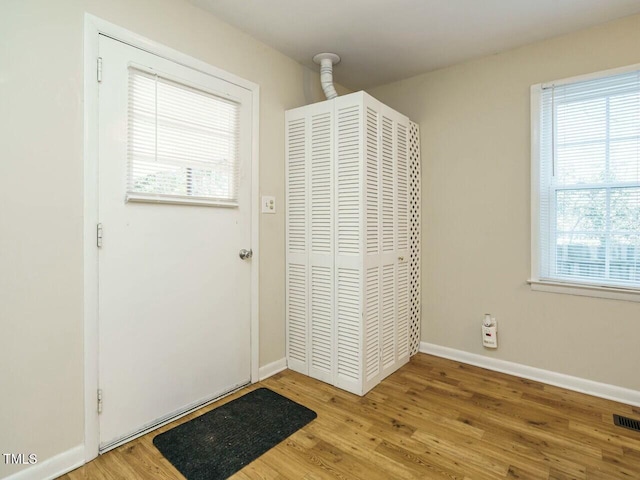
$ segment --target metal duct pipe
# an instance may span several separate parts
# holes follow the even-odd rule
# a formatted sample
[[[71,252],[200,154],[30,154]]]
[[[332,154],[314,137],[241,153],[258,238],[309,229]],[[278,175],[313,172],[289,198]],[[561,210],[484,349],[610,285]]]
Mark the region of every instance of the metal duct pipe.
[[[340,62],[340,58],[337,54],[329,53],[321,53],[314,56],[313,60],[315,63],[320,65],[320,79],[323,90],[327,99],[332,99],[338,96],[333,83],[333,65]]]

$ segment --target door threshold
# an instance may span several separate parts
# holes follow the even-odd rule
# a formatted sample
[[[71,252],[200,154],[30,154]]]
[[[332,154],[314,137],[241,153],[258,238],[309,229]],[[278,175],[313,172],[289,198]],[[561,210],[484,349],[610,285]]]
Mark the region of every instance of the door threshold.
[[[233,387],[232,389],[221,394],[217,394],[213,397],[170,414],[161,418],[157,421],[119,439],[99,446],[99,456],[111,450],[123,445],[152,431],[170,423],[199,409],[209,405],[246,387],[251,385],[251,380],[247,382]]]

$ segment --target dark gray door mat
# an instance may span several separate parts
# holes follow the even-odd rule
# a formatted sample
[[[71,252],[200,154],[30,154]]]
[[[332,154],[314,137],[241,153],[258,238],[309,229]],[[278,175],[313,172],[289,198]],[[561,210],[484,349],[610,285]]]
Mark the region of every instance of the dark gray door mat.
[[[227,478],[316,418],[317,414],[313,411],[266,388],[260,388],[161,434],[152,439],[155,446],[188,480],[221,480]]]

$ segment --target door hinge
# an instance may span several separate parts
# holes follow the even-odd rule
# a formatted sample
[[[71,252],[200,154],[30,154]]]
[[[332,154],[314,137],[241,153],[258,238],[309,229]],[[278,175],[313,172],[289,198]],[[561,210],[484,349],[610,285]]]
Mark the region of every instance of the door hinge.
[[[97,247],[102,247],[103,243],[103,228],[102,223],[98,223],[97,226],[96,234],[97,236]]]
[[[98,389],[97,392],[97,410],[99,414],[102,413],[103,404],[102,393],[102,389]]]
[[[102,65],[103,61],[102,57],[98,57],[97,60],[97,81],[98,83],[102,82]]]

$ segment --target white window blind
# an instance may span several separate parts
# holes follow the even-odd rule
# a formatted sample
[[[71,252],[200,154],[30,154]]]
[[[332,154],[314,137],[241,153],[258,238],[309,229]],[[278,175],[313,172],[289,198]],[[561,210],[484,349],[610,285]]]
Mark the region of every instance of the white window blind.
[[[539,279],[596,285],[640,288],[640,72],[636,71],[587,81],[544,87],[541,99],[539,214]]]
[[[128,162],[127,201],[148,201],[228,206],[237,206],[239,131],[239,104],[235,102],[169,78],[134,67],[129,67],[128,118]]]

